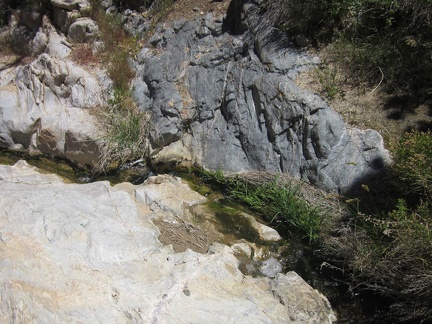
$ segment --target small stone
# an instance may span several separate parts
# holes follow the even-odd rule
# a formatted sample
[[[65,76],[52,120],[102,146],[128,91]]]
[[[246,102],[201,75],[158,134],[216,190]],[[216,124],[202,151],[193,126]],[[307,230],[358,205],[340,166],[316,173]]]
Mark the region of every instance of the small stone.
[[[263,261],[259,269],[262,274],[267,277],[272,278],[273,278],[282,271],[282,266],[280,262],[276,259],[272,257],[267,260]]]

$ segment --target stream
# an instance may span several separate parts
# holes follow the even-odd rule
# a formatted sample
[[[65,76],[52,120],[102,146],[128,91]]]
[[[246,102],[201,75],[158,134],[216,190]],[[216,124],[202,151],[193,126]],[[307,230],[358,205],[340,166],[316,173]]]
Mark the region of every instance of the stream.
[[[215,190],[189,174],[180,172],[172,174],[181,177],[190,184],[191,188],[207,197],[209,201],[205,206],[213,211],[215,216],[212,222],[219,231],[225,235],[221,243],[229,245],[238,240],[244,240],[255,243],[259,247],[265,249],[269,255],[274,255],[283,266],[283,271],[295,271],[310,285],[324,294],[329,300],[337,315],[338,323],[391,323],[386,320],[386,302],[380,297],[365,293],[352,292],[344,281],[340,271],[328,267],[320,255],[318,247],[307,244],[297,236],[283,230],[279,232],[283,239],[277,243],[269,244],[258,239],[257,233],[243,217],[239,217],[239,213],[251,214],[261,222],[265,224],[263,220],[244,206],[224,196],[222,192]],[[124,182],[130,182],[137,185],[142,183],[149,176],[156,173],[140,163],[129,164],[110,174],[102,174],[94,177],[90,171],[78,167],[65,161],[45,156],[29,156],[22,153],[0,150],[0,164],[14,165],[19,159],[24,159],[30,164],[48,173],[54,173],[73,183],[86,183],[95,181],[108,180],[112,184]],[[256,276],[261,274],[256,270],[257,265],[249,263],[253,257],[240,259],[240,270],[246,275]]]

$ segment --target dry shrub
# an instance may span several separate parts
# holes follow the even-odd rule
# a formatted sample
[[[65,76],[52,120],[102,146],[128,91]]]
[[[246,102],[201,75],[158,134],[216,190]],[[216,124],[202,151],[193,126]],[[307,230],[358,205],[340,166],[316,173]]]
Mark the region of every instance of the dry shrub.
[[[395,322],[415,321],[414,322],[428,321],[432,320],[432,310],[430,306],[432,302],[432,220],[429,207],[424,206],[414,211],[407,209],[402,200],[397,209],[391,213],[384,219],[359,214],[334,231],[334,236],[326,240],[324,246],[334,268],[345,269],[345,276],[354,291],[363,290],[372,291],[390,298],[392,302],[390,307],[391,313],[387,315]]]
[[[329,258],[333,258],[333,264],[339,268],[348,269],[349,278],[354,288],[372,291],[388,297],[392,300],[391,311],[394,321],[399,322],[411,321],[418,322],[427,322],[432,320],[432,255],[432,197],[431,193],[432,185],[432,133],[411,132],[402,137],[400,141],[393,145],[394,157],[394,169],[399,184],[404,190],[403,199],[399,199],[394,209],[388,213],[382,212],[367,216],[359,212],[338,226],[333,231],[333,236],[328,237],[324,242]]]
[[[89,65],[95,65],[99,63],[99,61],[98,57],[94,52],[92,48],[91,44],[85,43],[78,43],[73,46],[73,50],[71,54],[73,60],[79,64],[84,66]]]

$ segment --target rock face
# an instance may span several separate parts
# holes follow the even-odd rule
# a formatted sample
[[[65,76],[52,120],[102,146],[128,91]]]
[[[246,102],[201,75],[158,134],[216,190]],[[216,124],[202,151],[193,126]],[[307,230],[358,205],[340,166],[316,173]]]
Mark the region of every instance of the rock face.
[[[101,135],[97,122],[90,112],[92,108],[104,105],[107,100],[111,83],[105,72],[99,69],[94,69],[91,74],[68,58],[71,52],[72,45],[54,27],[47,16],[21,8],[12,16],[7,33],[18,42],[14,45],[25,48],[36,57],[33,62],[26,64],[0,64],[0,147],[16,150],[22,150],[32,153],[42,153],[64,158],[93,167],[98,163],[101,149],[97,140]],[[54,23],[61,25],[63,33],[69,30],[71,39],[76,42],[83,42],[96,35],[98,30],[95,22],[87,18],[79,18],[82,12],[89,9],[89,2],[84,0],[70,0],[64,1],[52,0]]]
[[[344,193],[363,180],[380,173],[389,157],[380,134],[371,130],[362,131],[347,127],[341,118],[319,96],[299,88],[295,82],[296,74],[317,64],[317,60],[297,50],[285,34],[269,26],[256,13],[257,7],[247,3],[243,20],[232,36],[222,17],[207,16],[188,21],[180,20],[168,25],[160,24],[144,49],[140,53],[135,63],[137,74],[133,84],[134,95],[141,110],[150,112],[153,125],[151,134],[152,158],[155,163],[180,162],[195,163],[208,169],[219,169],[236,172],[262,170],[288,173],[327,190]],[[22,36],[31,35],[31,39],[22,41],[36,53],[44,51],[33,63],[13,69],[2,69],[0,79],[0,146],[15,149],[35,150],[87,164],[95,164],[100,151],[94,140],[98,136],[94,122],[87,110],[105,101],[103,90],[108,88],[106,78],[98,72],[91,75],[67,60],[71,45],[51,27],[47,17],[23,11],[18,14],[11,32]],[[75,42],[84,42],[97,36],[98,28],[92,20],[82,17],[89,9],[89,2],[82,0],[52,0],[54,23]],[[148,28],[142,17],[129,10],[122,15],[122,20],[129,30],[137,36],[142,35]],[[111,1],[104,1],[104,7],[114,11]]]
[[[44,53],[31,63],[2,71],[0,82],[0,147],[33,152],[40,152],[66,158],[75,162],[92,165],[97,163],[100,153],[96,140],[99,134],[96,122],[90,113],[90,109],[102,104],[105,99],[103,88],[105,77],[103,73],[92,75],[70,61],[56,58]]]
[[[111,323],[295,323],[329,323],[335,319],[327,300],[309,286],[295,273],[277,274],[274,279],[245,277],[237,268],[239,263],[230,247],[214,243],[205,255],[190,250],[175,254],[170,246],[164,246],[158,241],[159,231],[151,220],[172,213],[167,209],[153,208],[159,198],[152,196],[153,211],[145,204],[134,199],[137,190],[142,193],[145,185],[137,187],[124,184],[113,188],[106,182],[79,185],[63,183],[58,177],[40,173],[22,161],[13,166],[0,166],[0,299],[0,322],[5,323],[13,321],[47,323],[96,322]],[[189,190],[185,192],[187,203],[200,203]],[[183,192],[179,190],[176,198],[181,201]],[[157,181],[148,185],[157,186]]]
[[[282,32],[256,23],[262,19],[254,14],[255,6],[247,5],[245,22],[250,29],[242,35],[233,36],[222,32],[223,19],[213,17],[210,13],[203,19],[174,22],[171,26],[159,25],[150,41],[150,46],[142,50],[137,61],[137,76],[134,83],[135,96],[142,110],[150,111],[155,128],[152,137],[155,162],[180,161],[184,160],[201,165],[206,168],[237,172],[255,170],[286,172],[298,178],[302,178],[324,189],[345,191],[361,178],[379,172],[388,158],[381,136],[373,130],[362,131],[348,128],[340,117],[318,96],[299,88],[294,81],[296,73],[315,65],[317,61],[298,51]]]

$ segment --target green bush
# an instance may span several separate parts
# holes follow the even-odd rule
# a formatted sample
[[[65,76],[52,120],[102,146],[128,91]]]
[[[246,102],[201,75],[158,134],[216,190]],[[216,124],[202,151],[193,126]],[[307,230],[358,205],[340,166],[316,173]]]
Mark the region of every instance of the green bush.
[[[367,231],[367,235],[361,240],[357,240],[356,247],[349,265],[353,272],[353,279],[356,284],[361,285],[365,288],[379,293],[392,299],[391,312],[395,319],[400,322],[409,321],[419,322],[432,320],[432,264],[432,213],[431,207],[428,203],[422,202],[414,209],[408,208],[405,201],[401,198],[396,209],[388,214],[386,220],[372,219],[367,219],[370,227]],[[354,235],[348,239],[355,240]]]
[[[99,7],[97,3],[93,3],[93,16],[99,27],[99,38],[103,43],[103,47],[100,52],[100,57],[105,64],[110,78],[113,80],[115,89],[118,89],[124,92],[127,92],[129,88],[129,81],[133,78],[134,73],[129,64],[129,58],[135,56],[139,49],[138,40],[128,34],[124,31],[119,17],[114,14],[107,14]]]
[[[113,98],[110,102],[109,106],[101,108],[95,112],[102,127],[104,133],[99,140],[103,149],[100,159],[100,164],[97,168],[103,171],[114,169],[128,161],[145,158],[147,151],[148,135],[150,128],[149,119],[149,115],[139,111],[134,102],[130,93],[116,90]]]

